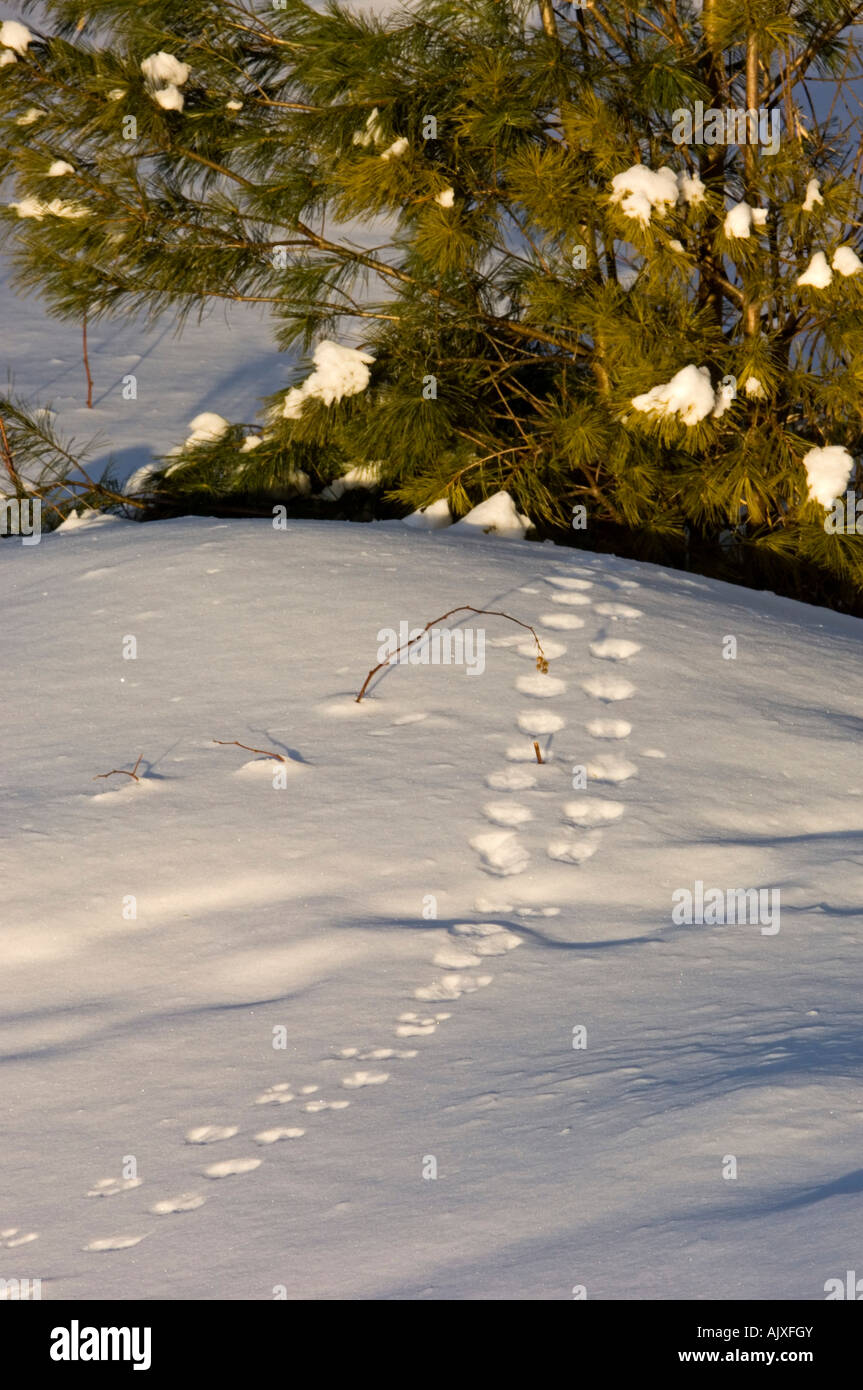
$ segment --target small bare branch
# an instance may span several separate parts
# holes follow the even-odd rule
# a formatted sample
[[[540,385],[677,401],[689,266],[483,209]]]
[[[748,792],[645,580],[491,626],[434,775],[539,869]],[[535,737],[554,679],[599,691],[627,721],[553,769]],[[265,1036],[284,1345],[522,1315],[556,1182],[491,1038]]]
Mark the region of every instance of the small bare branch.
[[[138,769],[143,759],[143,754],[140,754],[131,772],[123,769],[117,770],[116,769],[104,774],[99,774],[91,780],[98,780],[109,777],[113,775],[125,775],[133,779],[134,781],[139,782]]]
[[[422,639],[429,630],[456,613],[465,611],[487,616],[499,616],[513,622],[531,632],[537,647],[537,669],[543,673],[548,673],[548,663],[537,635],[533,627],[499,610],[481,610],[468,605],[460,605],[428,623],[417,636],[396,648],[386,660],[380,662],[369,671],[355,702],[360,703],[374,675],[403,651],[406,651]]]
[[[276,752],[255,748],[235,740],[231,741],[213,740],[214,743],[223,746],[237,746],[246,750],[262,754],[264,756],[275,759],[282,762],[288,761],[284,756]]]

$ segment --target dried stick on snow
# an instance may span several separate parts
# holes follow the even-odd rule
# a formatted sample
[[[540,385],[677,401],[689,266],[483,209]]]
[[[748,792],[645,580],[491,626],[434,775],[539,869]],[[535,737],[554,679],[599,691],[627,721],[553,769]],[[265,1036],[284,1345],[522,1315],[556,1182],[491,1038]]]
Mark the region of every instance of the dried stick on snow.
[[[369,671],[355,702],[360,703],[372,679],[383,667],[389,665],[402,651],[406,651],[420,641],[430,629],[456,613],[467,612],[487,616],[499,616],[513,622],[529,631],[532,635],[536,644],[538,654],[536,662],[537,670],[548,673],[548,663],[537,635],[533,627],[499,610],[483,610],[467,605],[460,605],[428,623],[420,633],[395,649],[388,658],[380,662]]]
[[[116,770],[103,774],[99,774],[91,780],[98,780],[109,777],[113,775],[124,775],[128,776],[138,783],[140,780],[137,771],[143,759],[143,753],[138,758],[132,771],[124,770]]]
[[[235,740],[231,741],[213,740],[214,743],[223,746],[236,746],[283,762],[287,761],[284,756],[276,752],[255,748]]]
[[[533,745],[537,761],[540,765],[544,761],[542,757],[541,752],[538,741],[534,740]]]

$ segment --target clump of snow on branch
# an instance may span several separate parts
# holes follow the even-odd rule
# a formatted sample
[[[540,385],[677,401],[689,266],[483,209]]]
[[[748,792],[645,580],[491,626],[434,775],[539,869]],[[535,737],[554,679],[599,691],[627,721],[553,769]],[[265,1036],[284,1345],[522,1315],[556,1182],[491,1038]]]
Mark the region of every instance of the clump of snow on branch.
[[[15,125],[19,127],[26,127],[34,123],[45,114],[40,108],[30,107],[27,111],[15,119]]]
[[[404,137],[399,137],[380,155],[381,159],[385,161],[395,158],[401,157],[409,149],[409,141]]]
[[[809,286],[820,289],[827,288],[831,283],[833,278],[832,271],[823,252],[819,251],[813,255],[808,267],[796,280],[797,286]]]
[[[845,446],[832,445],[824,447],[814,447],[804,457],[803,462],[807,476],[809,497],[818,502],[826,509],[846,489],[855,462]]]
[[[440,192],[435,197],[435,202],[440,206],[444,208],[452,208],[454,204],[454,191],[452,187],[448,187]]]
[[[15,209],[19,218],[26,219],[42,220],[47,216],[54,216],[69,219],[78,219],[88,215],[88,209],[78,204],[65,203],[58,199],[54,199],[48,204],[35,197],[27,197],[18,202],[9,203],[10,207]]]
[[[286,395],[282,412],[285,419],[297,419],[307,398],[319,398],[328,406],[347,396],[358,394],[365,390],[370,380],[369,365],[375,361],[374,357],[359,350],[346,347],[331,340],[325,340],[317,345],[313,357],[315,369],[301,386],[292,388]]]
[[[746,201],[741,201],[733,206],[727,213],[723,225],[724,234],[727,238],[748,239],[753,227],[762,227],[766,224],[767,213],[765,209],[751,207]]]
[[[665,166],[655,171],[642,164],[637,164],[611,178],[612,192],[610,201],[614,204],[620,204],[623,214],[638,221],[644,226],[649,225],[653,211],[662,215],[679,203],[698,204],[704,200],[705,186],[697,175],[678,174],[669,167]]]
[[[0,68],[16,63],[17,61],[15,53],[8,49],[3,49],[0,53]]]
[[[755,375],[750,375],[745,380],[742,388],[745,395],[751,399],[764,400],[768,397],[761,382]]]
[[[385,137],[379,120],[379,109],[375,107],[367,119],[363,130],[355,132],[353,136],[353,144],[362,147],[367,147],[372,144],[382,143]]]
[[[0,46],[22,56],[26,55],[29,44],[33,41],[33,37],[28,28],[20,22],[12,20],[5,20],[0,25]]]
[[[185,442],[185,447],[191,447],[200,443],[218,442],[230,428],[230,422],[223,417],[213,412],[203,412],[190,421],[189,427],[191,431]]]
[[[380,480],[380,465],[377,461],[365,464],[356,465],[343,475],[335,479],[321,491],[320,496],[328,500],[339,500],[346,492],[360,489],[368,489],[377,485]],[[297,475],[306,478],[305,473]]]
[[[808,181],[804,203],[802,205],[802,210],[806,212],[812,212],[816,205],[822,205],[824,201],[820,191],[820,183],[818,179],[813,178]]]
[[[183,111],[184,98],[180,88],[187,81],[190,70],[189,66],[167,52],[160,51],[145,58],[141,64],[141,70],[147,82],[154,100],[165,110]]]
[[[713,388],[708,369],[690,364],[677,372],[670,382],[656,386],[646,393],[634,397],[631,403],[635,410],[659,417],[679,415],[685,425],[696,425],[712,413],[723,413],[728,405],[718,400]]]
[[[859,273],[863,268],[863,263],[852,246],[845,245],[838,248],[833,255],[831,263],[833,270],[845,277]]]
[[[75,171],[73,166],[67,162],[62,160],[55,160],[50,166],[47,172],[47,177],[58,177],[74,173]]]

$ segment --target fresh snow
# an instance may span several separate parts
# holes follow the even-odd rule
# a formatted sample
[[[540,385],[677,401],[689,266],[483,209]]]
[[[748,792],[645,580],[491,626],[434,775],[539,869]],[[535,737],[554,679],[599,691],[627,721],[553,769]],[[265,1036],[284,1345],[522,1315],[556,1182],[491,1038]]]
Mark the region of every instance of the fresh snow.
[[[745,201],[741,201],[733,206],[727,213],[723,225],[725,236],[731,239],[746,239],[750,237],[752,227],[762,227],[766,224],[767,210],[752,207]]]
[[[141,63],[141,71],[147,81],[154,87],[161,85],[180,87],[187,81],[190,70],[189,65],[178,60],[174,56],[162,50],[145,58]]]
[[[522,539],[531,525],[530,518],[519,513],[511,496],[504,491],[500,491],[476,506],[457,522],[453,526],[454,531],[507,538]]]
[[[0,25],[0,46],[22,56],[26,55],[29,45],[33,40],[32,34],[24,24],[14,20],[5,20]]]
[[[679,415],[685,425],[695,425],[718,409],[717,397],[712,386],[708,369],[690,364],[677,372],[670,382],[653,387],[647,392],[633,398],[631,403],[635,410],[657,416]]]
[[[478,547],[459,526],[424,535],[401,525],[189,519],[147,524],[84,518],[28,548],[2,542],[5,856],[0,1025],[6,1103],[2,1277],[42,1279],[45,1299],[271,1299],[278,1285],[293,1299],[563,1300],[583,1284],[590,1299],[823,1299],[825,1281],[858,1266],[860,869],[855,856],[863,794],[855,757],[863,625],[854,618],[616,557],[488,538]],[[375,659],[381,626],[420,626],[459,604],[502,610],[534,627],[553,656],[554,695],[539,700],[531,635],[500,618],[460,615],[489,634],[482,678],[456,666],[398,665],[381,671],[361,705],[353,698]],[[697,884],[781,889],[781,930],[766,936],[757,925],[674,925],[671,894]],[[553,594],[581,599],[582,628],[549,632]],[[142,781],[96,775],[133,766],[140,753]],[[286,762],[230,745],[232,739],[279,754]],[[737,660],[722,659],[728,633],[737,636]]]
[[[827,288],[831,283],[833,278],[831,269],[827,262],[824,252],[819,251],[814,253],[805,272],[797,277],[796,284],[800,286],[811,286],[815,288]]]
[[[846,277],[859,273],[863,268],[863,263],[852,246],[843,245],[834,252],[831,263],[833,270]]]
[[[806,212],[812,212],[816,205],[823,205],[824,200],[820,190],[820,183],[817,178],[813,178],[808,181],[804,203],[802,205],[802,210]]]
[[[360,393],[366,389],[370,380],[369,366],[375,361],[373,355],[325,339],[316,346],[313,356],[315,369],[301,386],[292,388],[286,395],[283,408],[284,418],[298,418],[306,398],[317,397],[329,405],[345,397]]]
[[[803,460],[808,482],[809,496],[828,509],[834,500],[845,491],[855,462],[846,447],[835,446],[809,449]]]
[[[667,167],[654,171],[644,165],[638,164],[612,177],[612,191],[610,201],[614,204],[620,204],[623,215],[638,221],[645,226],[649,224],[654,210],[662,214],[677,204],[679,190],[677,176],[673,170]]]

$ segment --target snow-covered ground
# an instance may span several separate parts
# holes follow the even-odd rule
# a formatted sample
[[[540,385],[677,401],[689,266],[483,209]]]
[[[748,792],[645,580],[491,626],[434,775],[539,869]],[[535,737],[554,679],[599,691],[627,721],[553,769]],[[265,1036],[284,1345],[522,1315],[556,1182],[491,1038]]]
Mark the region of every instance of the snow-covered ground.
[[[42,1278],[45,1298],[165,1298],[484,1299],[659,1298],[823,1299],[825,1282],[860,1266],[861,1002],[863,775],[859,767],[861,622],[782,599],[586,552],[401,526],[188,519],[149,525],[112,521],[63,530],[30,547],[0,543],[4,816],[0,1054],[5,1078],[0,1278]],[[460,603],[505,611],[537,629],[551,668],[538,674],[530,634],[499,618],[462,617],[487,635],[483,674],[444,664],[387,667],[360,706],[354,700],[386,629],[422,625]],[[780,925],[675,925],[673,894],[707,887],[780,890]],[[141,781],[96,775],[132,765],[141,754]],[[281,752],[280,763],[215,739]]]

